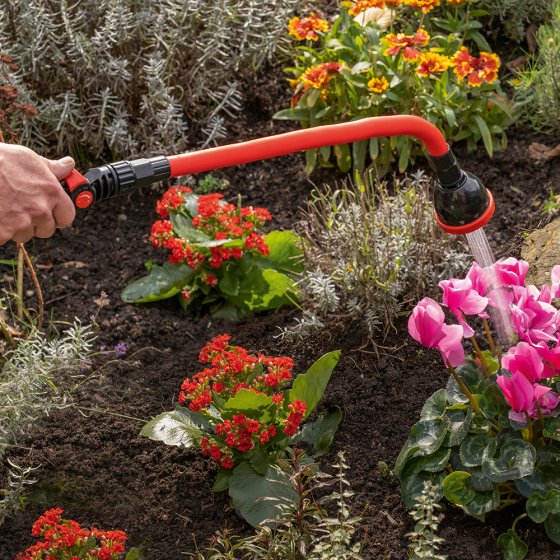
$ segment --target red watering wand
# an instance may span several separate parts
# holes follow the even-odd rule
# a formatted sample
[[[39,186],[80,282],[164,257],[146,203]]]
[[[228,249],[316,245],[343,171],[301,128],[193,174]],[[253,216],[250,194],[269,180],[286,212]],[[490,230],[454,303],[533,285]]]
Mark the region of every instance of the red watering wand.
[[[388,136],[412,136],[424,144],[428,152],[431,165],[437,177],[434,201],[436,220],[445,231],[456,234],[467,234],[484,226],[492,217],[495,207],[492,195],[475,176],[461,169],[440,130],[433,124],[419,117],[408,115],[373,117],[351,122],[310,128],[244,142],[166,157],[160,156],[144,159],[117,162],[93,168],[83,175],[75,171],[63,181],[63,185],[78,208],[87,208],[95,201],[111,198],[166,179],[252,162],[306,150]]]

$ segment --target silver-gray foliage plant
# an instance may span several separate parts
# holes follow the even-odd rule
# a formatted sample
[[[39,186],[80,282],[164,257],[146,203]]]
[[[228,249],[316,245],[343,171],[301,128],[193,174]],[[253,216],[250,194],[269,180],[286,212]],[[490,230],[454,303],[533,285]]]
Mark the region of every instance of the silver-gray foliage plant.
[[[38,117],[20,123],[21,142],[39,149],[55,146],[58,154],[69,152],[77,156],[100,156],[108,147],[116,158],[186,150],[186,134],[190,125],[199,126],[205,136],[204,146],[214,143],[226,134],[225,122],[240,110],[239,73],[246,68],[256,69],[272,56],[285,31],[287,20],[299,4],[299,0],[152,0],[89,0],[48,2],[44,0],[4,0],[0,5],[0,51],[11,55],[20,68],[15,78],[25,102],[33,103],[39,110]]]
[[[18,439],[29,431],[41,416],[48,415],[53,408],[64,406],[66,401],[64,394],[58,386],[62,375],[79,372],[82,367],[88,364],[92,353],[94,337],[91,326],[85,326],[76,321],[63,335],[49,340],[42,333],[34,334],[20,342],[15,349],[7,353],[5,362],[0,374],[0,464],[2,464],[6,450],[11,445],[18,444]],[[25,486],[32,483],[31,474],[32,470],[28,467],[21,467],[12,462],[8,461],[7,473],[8,487],[2,491],[4,497],[0,502],[0,523],[11,513],[16,510]]]
[[[369,336],[373,337],[387,328],[405,301],[432,291],[442,277],[451,276],[468,267],[471,258],[457,239],[443,234],[435,223],[429,195],[430,179],[421,172],[404,179],[396,179],[390,196],[385,184],[371,179],[360,184],[349,183],[336,191],[315,192],[305,219],[296,228],[304,240],[306,270],[300,282],[302,315],[295,323],[281,330],[279,337],[291,340],[303,339],[343,317],[361,322]]]
[[[448,556],[438,554],[439,547],[445,540],[437,535],[438,529],[442,516],[438,511],[441,507],[438,502],[439,498],[438,494],[439,490],[437,486],[426,480],[422,493],[417,499],[415,508],[410,513],[416,523],[413,532],[407,534],[406,536],[411,543],[409,546],[411,553],[409,560],[446,560]]]

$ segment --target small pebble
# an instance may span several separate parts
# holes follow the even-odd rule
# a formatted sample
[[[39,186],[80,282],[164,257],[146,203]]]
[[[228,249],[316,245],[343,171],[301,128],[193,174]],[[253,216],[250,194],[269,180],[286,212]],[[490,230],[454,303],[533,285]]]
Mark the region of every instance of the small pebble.
[[[32,290],[27,290],[26,292],[26,296],[29,297],[30,297],[34,296],[35,292]]]

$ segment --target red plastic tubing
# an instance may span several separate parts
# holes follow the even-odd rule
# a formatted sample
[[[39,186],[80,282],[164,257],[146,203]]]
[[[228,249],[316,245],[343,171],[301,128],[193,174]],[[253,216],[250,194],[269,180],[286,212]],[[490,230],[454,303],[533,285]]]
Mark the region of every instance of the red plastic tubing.
[[[301,151],[334,145],[350,143],[377,137],[396,136],[411,136],[422,142],[430,155],[435,157],[444,155],[449,149],[446,141],[440,130],[433,124],[419,117],[408,115],[398,115],[367,118],[353,122],[315,127],[234,144],[171,156],[168,158],[171,170],[171,177],[175,177],[258,161]]]

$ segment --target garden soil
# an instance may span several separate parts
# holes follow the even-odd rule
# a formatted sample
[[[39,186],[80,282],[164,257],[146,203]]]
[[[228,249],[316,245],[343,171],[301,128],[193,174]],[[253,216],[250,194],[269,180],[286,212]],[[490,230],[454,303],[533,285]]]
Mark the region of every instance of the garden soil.
[[[300,345],[287,344],[278,337],[279,329],[298,316],[292,309],[266,314],[240,324],[226,324],[207,315],[185,315],[174,301],[145,305],[126,305],[118,298],[122,288],[145,273],[145,261],[161,262],[165,255],[151,247],[148,237],[160,188],[105,202],[80,213],[72,229],[59,232],[52,239],[30,243],[28,249],[35,258],[49,312],[59,321],[72,321],[76,316],[86,323],[93,314],[97,317],[97,346],[125,342],[129,351],[124,359],[98,361],[93,376],[70,396],[71,405],[29,429],[32,435],[18,443],[26,449],[12,449],[8,455],[17,461],[39,465],[37,486],[25,510],[0,527],[0,560],[9,560],[36,540],[30,534],[33,521],[48,507],[63,507],[66,516],[87,525],[126,530],[130,546],[144,546],[146,560],[183,560],[198,547],[204,549],[217,529],[228,528],[239,535],[250,532],[230,507],[227,495],[211,493],[214,472],[197,451],[172,448],[138,436],[144,420],[172,408],[183,378],[198,371],[197,355],[202,345],[215,335],[230,332],[233,343],[257,352],[293,356],[299,373],[328,350],[342,348],[342,357],[319,409],[338,404],[345,414],[331,451],[321,462],[325,469],[336,460],[336,452],[343,450],[350,465],[349,478],[353,488],[352,512],[362,518],[360,533],[364,559],[407,559],[405,533],[412,529],[412,520],[401,501],[398,482],[382,465],[392,465],[427,396],[445,384],[447,376],[438,356],[424,351],[408,336],[404,317],[385,340],[379,340],[378,354],[359,328],[351,324]],[[456,151],[465,168],[478,175],[494,191],[497,213],[486,231],[498,256],[518,255],[521,238],[546,218],[539,208],[551,189],[560,190],[560,159],[542,164],[532,161],[526,153],[530,142],[548,140],[519,129],[511,131],[508,149],[490,159],[482,148],[471,156],[459,145]],[[219,172],[230,183],[225,196],[243,195],[245,203],[270,208],[276,228],[290,228],[300,217],[299,210],[315,185],[338,180],[337,172],[327,169],[307,179],[301,154]],[[508,528],[519,511],[506,511],[488,516],[486,525],[449,506],[445,506],[440,534],[446,541],[442,551],[451,560],[499,560],[496,537]],[[234,125],[229,141],[239,141],[281,132],[298,125],[272,122],[271,115],[288,103],[289,94],[279,68],[261,76],[260,88],[248,87],[243,117]],[[517,524],[521,536],[530,546],[529,560],[560,559],[560,550],[545,536],[543,528],[525,520]],[[101,291],[108,293],[108,305],[98,308]],[[0,258],[12,258],[14,247],[4,247]]]

